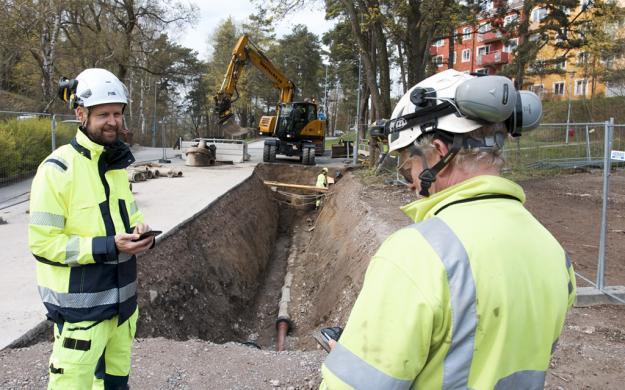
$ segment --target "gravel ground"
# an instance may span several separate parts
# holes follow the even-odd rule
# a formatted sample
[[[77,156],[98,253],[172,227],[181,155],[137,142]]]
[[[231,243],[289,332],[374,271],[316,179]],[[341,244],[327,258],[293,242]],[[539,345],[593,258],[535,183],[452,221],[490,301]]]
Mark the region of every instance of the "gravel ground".
[[[203,340],[176,341],[160,338],[138,339],[134,345],[130,383],[132,389],[291,389],[310,389],[317,388],[320,382],[319,371],[325,352],[320,351],[300,352],[279,352],[259,350],[233,343],[215,344]],[[47,342],[21,349],[0,351],[0,389],[44,389],[47,384],[47,364],[52,344]]]

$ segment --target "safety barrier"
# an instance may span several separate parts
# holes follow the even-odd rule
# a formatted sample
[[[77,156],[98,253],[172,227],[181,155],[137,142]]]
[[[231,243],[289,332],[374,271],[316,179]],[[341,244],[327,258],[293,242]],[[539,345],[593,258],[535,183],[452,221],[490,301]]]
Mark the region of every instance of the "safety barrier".
[[[366,139],[360,139],[360,141],[358,144],[358,154],[363,156],[368,157],[370,154],[369,141]]]
[[[182,153],[183,159],[186,158],[186,151],[188,148],[197,146],[200,141],[205,141],[207,145],[216,145],[216,155],[217,161],[231,161],[234,163],[241,163],[250,159],[250,155],[248,153],[248,145],[246,141],[240,140],[221,139],[211,138],[196,138],[191,141],[179,141],[180,147]]]

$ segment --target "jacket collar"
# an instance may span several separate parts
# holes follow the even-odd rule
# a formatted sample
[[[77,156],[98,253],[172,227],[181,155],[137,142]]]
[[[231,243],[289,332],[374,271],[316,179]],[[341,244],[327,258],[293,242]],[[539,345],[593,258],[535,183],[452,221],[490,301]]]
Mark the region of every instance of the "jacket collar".
[[[467,199],[475,198],[486,195],[506,195],[517,198],[524,204],[526,198],[523,189],[517,184],[507,179],[498,176],[486,175],[482,175],[466,180],[437,193],[433,194],[429,197],[420,199],[402,207],[401,210],[414,221],[417,222],[433,217],[437,211],[451,203]]]
[[[103,155],[102,162],[105,166],[105,170],[120,169],[124,169],[131,165],[136,160],[127,145],[118,140],[116,143],[109,147],[105,147],[92,141],[81,129],[78,129],[75,138],[71,140],[71,144],[77,152],[89,159],[100,162],[100,156]]]
[[[77,152],[90,159],[97,160],[104,150],[104,146],[96,143],[89,139],[85,133],[80,129],[78,129],[75,138],[71,142],[72,145]]]

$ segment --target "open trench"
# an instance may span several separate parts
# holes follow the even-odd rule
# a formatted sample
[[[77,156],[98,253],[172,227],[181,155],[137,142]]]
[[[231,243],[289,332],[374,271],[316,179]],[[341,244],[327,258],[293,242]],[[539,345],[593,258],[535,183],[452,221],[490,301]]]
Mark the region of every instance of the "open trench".
[[[344,324],[358,292],[370,257],[390,230],[385,221],[377,219],[369,204],[361,199],[362,184],[350,174],[343,175],[326,199],[320,212],[314,210],[314,201],[297,195],[291,205],[278,193],[263,184],[263,180],[313,185],[320,168],[272,164],[258,166],[252,176],[162,238],[156,248],[139,259],[139,297],[140,315],[137,337],[162,337],[179,340],[197,338],[219,343],[234,341],[265,349],[276,349],[276,323],[282,286],[288,271],[292,280],[289,313],[292,326],[286,341],[286,349],[305,349],[316,348],[310,332],[319,327]]]

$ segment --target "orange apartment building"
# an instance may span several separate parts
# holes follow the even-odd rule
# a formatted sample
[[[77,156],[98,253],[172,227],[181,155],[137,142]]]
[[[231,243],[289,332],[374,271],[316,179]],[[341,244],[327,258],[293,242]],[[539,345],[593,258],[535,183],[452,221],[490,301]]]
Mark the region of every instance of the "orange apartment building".
[[[455,30],[454,55],[450,58],[449,47],[449,38],[443,38],[435,41],[431,47],[430,52],[437,73],[448,69],[450,61],[454,69],[467,73],[498,74],[503,66],[510,63],[513,59],[513,51],[519,43],[519,38],[512,37],[505,45],[506,36],[494,26],[493,20],[486,18],[479,21],[477,26],[463,26]],[[587,69],[584,65],[588,58],[587,53],[580,51],[572,51],[567,58],[555,66],[561,70],[560,73],[538,76],[527,75],[523,88],[532,90],[545,98],[554,99],[578,99],[584,97],[590,97],[592,84],[595,94],[609,96],[624,95],[625,87],[607,86],[599,81],[589,77]],[[513,0],[508,3],[511,11],[499,23],[506,26],[519,17],[523,17],[520,13],[524,1]],[[553,45],[546,45],[537,56],[537,63],[544,59],[551,59],[562,55]],[[530,15],[530,28],[537,25],[546,15],[546,10],[542,8],[535,8]],[[486,5],[492,8],[492,1]],[[580,6],[585,1],[580,0]]]
[[[454,51],[451,61],[453,69],[467,73],[496,74],[501,70],[502,66],[512,61],[512,53],[518,44],[518,38],[513,38],[504,44],[506,36],[493,25],[493,21],[489,19],[482,19],[477,26],[472,25],[462,26],[455,30]],[[437,72],[448,69],[450,62],[450,38],[442,38],[434,42],[430,50],[431,55]],[[523,2],[514,0],[508,3],[511,10],[500,22],[505,26],[511,23],[518,17],[518,10],[522,8]],[[492,2],[487,2],[487,11],[493,7]]]

